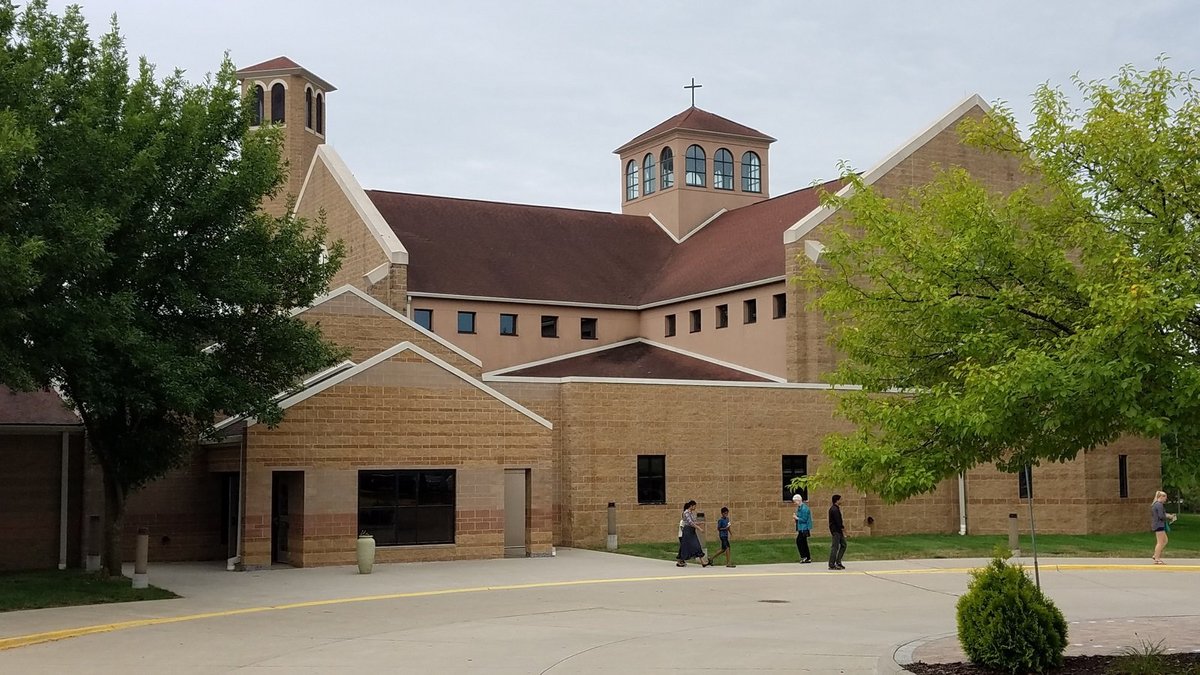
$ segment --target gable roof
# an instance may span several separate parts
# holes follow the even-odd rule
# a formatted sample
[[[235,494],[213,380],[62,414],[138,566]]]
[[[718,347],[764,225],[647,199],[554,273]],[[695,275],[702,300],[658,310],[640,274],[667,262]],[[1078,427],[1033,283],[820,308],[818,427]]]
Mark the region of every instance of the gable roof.
[[[929,126],[910,139],[861,176],[864,185],[871,185],[882,177],[940,133],[959,120],[971,110],[978,107],[985,113],[990,113],[993,108],[976,93],[965,99]],[[826,206],[822,206],[807,214],[784,232],[784,241],[789,244],[796,242],[831,216],[837,210]],[[847,196],[851,193],[852,187],[847,185],[837,192],[837,196]]]
[[[551,378],[580,377],[756,382],[771,382],[780,380],[767,375],[639,338],[495,371],[485,376],[491,378],[528,377]]]
[[[55,391],[44,389],[26,392],[15,391],[0,384],[0,426],[81,426],[82,422],[75,412],[66,406],[65,402]]]
[[[777,140],[761,132],[723,117],[693,106],[666,120],[629,141],[614,151],[616,155],[643,142],[675,130],[696,131],[729,135],[770,142]]]
[[[409,253],[408,290],[414,295],[532,300],[634,309],[645,305],[742,285],[778,281],[785,273],[785,255],[781,235],[786,228],[818,205],[818,189],[837,189],[837,181],[797,191],[724,213],[677,244],[650,217],[368,190],[366,194]]]
[[[334,86],[286,56],[279,56],[253,65],[238,69],[235,74],[244,79],[250,75],[265,77],[280,75],[302,75],[327,92],[337,91]]]

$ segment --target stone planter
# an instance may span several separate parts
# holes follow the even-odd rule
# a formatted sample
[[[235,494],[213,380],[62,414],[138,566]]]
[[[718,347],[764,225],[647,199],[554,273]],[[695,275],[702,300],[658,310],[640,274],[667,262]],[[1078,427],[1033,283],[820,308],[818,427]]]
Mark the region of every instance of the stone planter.
[[[357,538],[356,549],[357,562],[360,574],[370,574],[374,563],[376,546],[375,541],[372,535],[363,533]]]

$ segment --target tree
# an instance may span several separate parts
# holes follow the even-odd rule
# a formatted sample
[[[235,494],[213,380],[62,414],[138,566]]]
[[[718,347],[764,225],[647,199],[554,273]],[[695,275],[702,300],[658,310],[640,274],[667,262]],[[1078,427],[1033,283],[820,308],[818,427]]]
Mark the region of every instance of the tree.
[[[18,12],[11,0],[0,1],[0,98],[8,106],[0,120],[0,245],[23,253],[0,270],[6,284],[0,318],[6,340],[0,352],[0,382],[59,386],[82,417],[93,455],[102,471],[106,508],[106,570],[120,575],[120,532],[128,494],[191,457],[197,440],[220,414],[248,414],[272,424],[282,417],[275,397],[340,356],[315,328],[289,314],[323,292],[341,260],[340,244],[325,254],[323,226],[287,216],[272,218],[259,209],[263,198],[279,189],[284,177],[278,129],[249,130],[252,109],[240,96],[233,64],[226,58],[217,73],[199,85],[187,84],[179,71],[160,81],[144,58],[132,77],[115,18],[111,30],[93,44],[78,6],[56,17],[38,0]]]
[[[826,196],[826,203],[847,211],[854,226],[832,233],[821,266],[809,266],[802,280],[823,292],[815,303],[831,323],[833,343],[845,356],[831,379],[863,388],[840,399],[840,413],[859,427],[854,433],[826,438],[827,480],[842,480],[894,501],[935,488],[937,482],[984,462],[1012,472],[1027,464],[1066,460],[1125,435],[1194,437],[1200,423],[1200,170],[1200,101],[1191,75],[1172,72],[1163,60],[1146,73],[1128,66],[1108,81],[1076,82],[1087,109],[1075,109],[1061,90],[1042,85],[1033,97],[1033,120],[1026,139],[1019,137],[1013,113],[1001,105],[982,121],[965,120],[960,129],[967,142],[989,151],[1023,156],[1029,183],[1009,195],[992,193],[961,169],[944,169],[932,183],[896,200],[887,199],[850,173],[851,196]]]

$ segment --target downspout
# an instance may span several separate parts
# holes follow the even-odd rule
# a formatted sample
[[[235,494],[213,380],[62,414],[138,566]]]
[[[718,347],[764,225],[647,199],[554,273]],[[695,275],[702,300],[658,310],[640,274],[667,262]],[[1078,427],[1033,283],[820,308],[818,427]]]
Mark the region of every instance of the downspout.
[[[245,451],[248,434],[245,426],[242,431],[242,438],[239,450],[238,495],[238,509],[235,532],[236,542],[236,553],[234,557],[227,560],[227,571],[235,571],[242,561],[243,554],[244,512],[246,477],[246,460]]]
[[[964,537],[967,533],[967,517],[966,508],[965,485],[965,474],[960,472],[958,479],[959,515],[959,535]]]
[[[69,470],[69,432],[64,430],[61,435],[62,444],[61,449],[61,477],[60,500],[60,530],[58,570],[65,570],[67,566],[68,530]]]

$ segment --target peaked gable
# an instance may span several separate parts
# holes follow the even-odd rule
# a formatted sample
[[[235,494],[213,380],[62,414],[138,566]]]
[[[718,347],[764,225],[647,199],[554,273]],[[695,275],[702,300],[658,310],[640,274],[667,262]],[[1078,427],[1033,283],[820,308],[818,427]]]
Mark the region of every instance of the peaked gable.
[[[775,139],[759,131],[702,109],[692,106],[632,139],[614,151],[614,154],[620,154],[626,150],[661,135],[677,130],[695,131],[735,136],[772,143]]]

